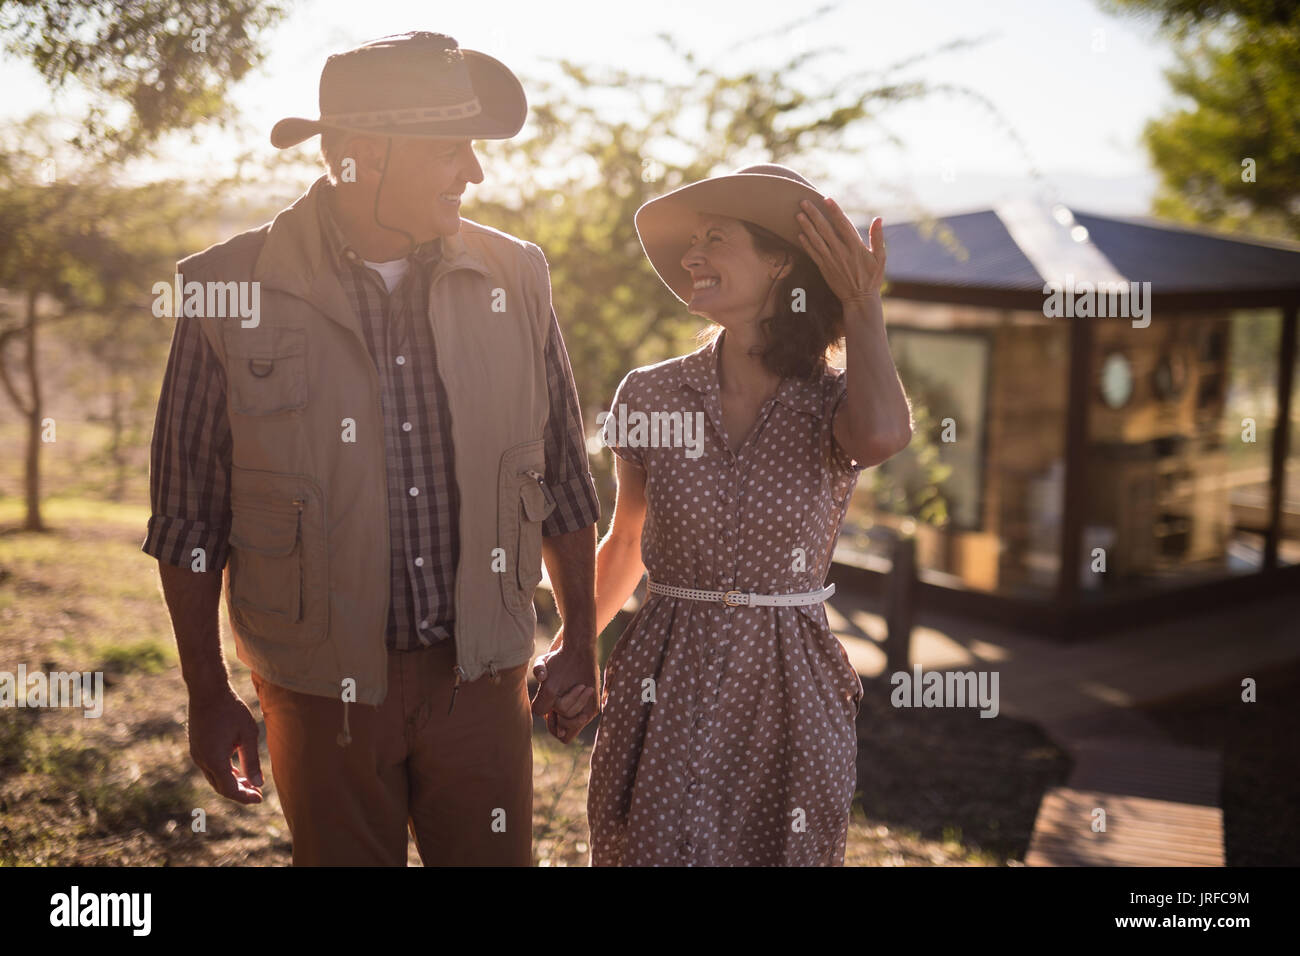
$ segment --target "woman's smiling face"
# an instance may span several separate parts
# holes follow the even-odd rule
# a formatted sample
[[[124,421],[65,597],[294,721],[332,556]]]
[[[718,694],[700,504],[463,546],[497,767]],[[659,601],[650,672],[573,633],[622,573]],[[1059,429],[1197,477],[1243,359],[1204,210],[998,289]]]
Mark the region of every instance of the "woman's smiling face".
[[[688,240],[689,246],[681,260],[681,265],[691,276],[693,286],[688,304],[689,311],[726,327],[755,318],[765,313],[769,305],[768,300],[775,286],[774,267],[780,260],[762,256],[755,248],[751,234],[738,219],[699,212]]]

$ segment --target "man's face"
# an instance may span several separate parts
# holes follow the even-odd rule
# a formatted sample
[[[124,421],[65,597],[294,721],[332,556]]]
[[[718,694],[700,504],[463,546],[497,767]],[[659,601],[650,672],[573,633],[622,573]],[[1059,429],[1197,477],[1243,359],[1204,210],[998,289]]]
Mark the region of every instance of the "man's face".
[[[380,219],[384,225],[400,227],[414,236],[417,243],[455,234],[459,230],[461,196],[468,183],[482,183],[483,174],[469,139],[440,140],[408,138],[394,138],[386,174],[383,178],[379,201]],[[378,156],[382,165],[382,149]]]

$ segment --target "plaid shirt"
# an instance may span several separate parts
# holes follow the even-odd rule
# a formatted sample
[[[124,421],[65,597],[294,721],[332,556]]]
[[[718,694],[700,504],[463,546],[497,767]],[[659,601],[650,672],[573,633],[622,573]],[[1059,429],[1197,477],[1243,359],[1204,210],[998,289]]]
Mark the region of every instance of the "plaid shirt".
[[[410,256],[411,266],[390,295],[381,279],[347,243],[326,205],[322,204],[322,229],[342,285],[364,331],[366,344],[380,379],[385,440],[392,576],[387,641],[390,650],[414,650],[451,637],[454,622],[454,585],[458,548],[458,503],[451,432],[443,386],[436,369],[434,339],[426,317],[432,265],[441,253],[437,240],[418,246]],[[176,566],[188,566],[193,547],[204,547],[210,570],[220,570],[227,560],[230,523],[229,484],[232,442],[226,408],[224,371],[195,322],[178,321],[160,395],[151,455],[151,517],[142,551]],[[571,369],[554,310],[544,359],[551,405],[545,430],[546,480],[557,506],[542,524],[547,537],[582,529],[596,522],[600,507],[589,471],[581,414]]]

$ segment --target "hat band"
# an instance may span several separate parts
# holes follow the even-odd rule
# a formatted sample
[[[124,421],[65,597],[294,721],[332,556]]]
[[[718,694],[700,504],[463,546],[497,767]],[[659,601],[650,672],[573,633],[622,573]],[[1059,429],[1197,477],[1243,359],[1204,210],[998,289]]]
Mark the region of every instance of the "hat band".
[[[478,115],[483,111],[479,101],[476,97],[461,103],[444,106],[427,107],[322,115],[320,122],[342,126],[365,127],[413,125],[433,121],[461,119]]]

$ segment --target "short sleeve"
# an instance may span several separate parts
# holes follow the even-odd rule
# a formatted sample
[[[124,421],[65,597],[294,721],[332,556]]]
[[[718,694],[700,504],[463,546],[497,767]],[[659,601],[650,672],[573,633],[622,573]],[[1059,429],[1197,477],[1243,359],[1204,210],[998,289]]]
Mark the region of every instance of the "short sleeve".
[[[617,456],[645,470],[645,448],[626,443],[627,423],[633,411],[642,411],[640,396],[639,370],[634,369],[625,376],[617,389],[609,410],[603,415],[601,425],[601,441]]]
[[[866,466],[857,462],[843,449],[835,436],[833,424],[835,416],[847,395],[847,375],[844,369],[830,369],[824,381],[823,445],[828,466],[836,472],[855,475],[861,472]]]

